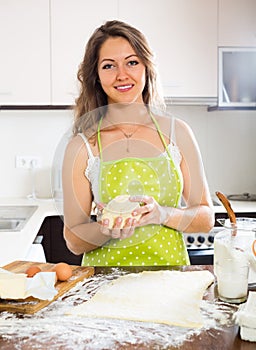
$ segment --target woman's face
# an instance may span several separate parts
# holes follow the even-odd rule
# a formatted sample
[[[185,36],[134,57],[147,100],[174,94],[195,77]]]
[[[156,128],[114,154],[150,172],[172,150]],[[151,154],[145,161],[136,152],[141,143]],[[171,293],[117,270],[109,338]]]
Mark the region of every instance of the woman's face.
[[[142,93],[144,89],[146,77],[144,65],[127,40],[122,37],[111,37],[104,42],[99,52],[98,73],[102,88],[108,97],[108,103],[131,103],[135,102],[142,103],[143,101]]]

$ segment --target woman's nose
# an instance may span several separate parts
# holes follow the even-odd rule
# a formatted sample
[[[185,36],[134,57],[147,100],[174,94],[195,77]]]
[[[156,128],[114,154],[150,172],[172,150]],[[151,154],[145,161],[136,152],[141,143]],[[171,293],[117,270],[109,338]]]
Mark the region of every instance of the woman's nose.
[[[125,67],[123,66],[119,66],[117,70],[117,80],[122,80],[126,79],[128,75]]]

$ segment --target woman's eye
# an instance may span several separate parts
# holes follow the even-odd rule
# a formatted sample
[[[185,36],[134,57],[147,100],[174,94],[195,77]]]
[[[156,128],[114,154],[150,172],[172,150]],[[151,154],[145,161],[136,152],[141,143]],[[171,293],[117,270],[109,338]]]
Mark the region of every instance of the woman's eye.
[[[129,60],[128,65],[133,66],[137,65],[140,63],[138,61],[134,60],[131,61],[130,62]]]
[[[110,69],[114,66],[111,64],[106,64],[101,68],[104,69]]]

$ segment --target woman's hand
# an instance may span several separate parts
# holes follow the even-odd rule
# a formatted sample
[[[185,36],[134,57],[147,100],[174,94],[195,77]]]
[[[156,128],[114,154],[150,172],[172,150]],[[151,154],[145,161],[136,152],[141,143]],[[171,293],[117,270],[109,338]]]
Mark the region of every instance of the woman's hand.
[[[168,219],[169,214],[168,211],[171,208],[166,208],[159,205],[157,201],[152,197],[143,195],[144,196],[138,195],[136,196],[131,196],[130,199],[132,201],[139,202],[142,204],[140,208],[137,209],[132,212],[132,215],[136,215],[140,214],[142,215],[139,221],[137,226],[143,226],[149,224],[164,224]]]
[[[120,239],[124,239],[129,237],[133,235],[137,222],[138,221],[134,218],[127,218],[123,224],[123,219],[120,215],[120,217],[116,217],[114,223],[113,227],[109,227],[110,221],[109,223],[109,219],[105,219],[101,220],[101,213],[105,206],[103,203],[98,203],[97,206],[98,213],[97,218],[97,220],[100,226],[100,232],[105,235],[115,239],[119,238]]]
[[[126,220],[124,225],[122,225],[123,223],[123,218],[118,216],[115,220],[113,228],[109,228],[109,221],[108,219],[104,219],[100,224],[100,230],[102,234],[109,236],[112,238],[116,238],[123,239],[127,238],[133,235],[137,223],[136,219],[129,218]]]

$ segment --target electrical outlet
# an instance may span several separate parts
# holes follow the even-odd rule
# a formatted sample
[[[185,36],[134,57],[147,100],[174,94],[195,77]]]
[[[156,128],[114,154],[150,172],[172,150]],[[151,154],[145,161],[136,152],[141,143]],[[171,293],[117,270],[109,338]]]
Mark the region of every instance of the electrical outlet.
[[[27,169],[40,168],[41,166],[41,161],[40,157],[36,156],[18,156],[17,154],[16,159],[16,168],[22,168]]]

